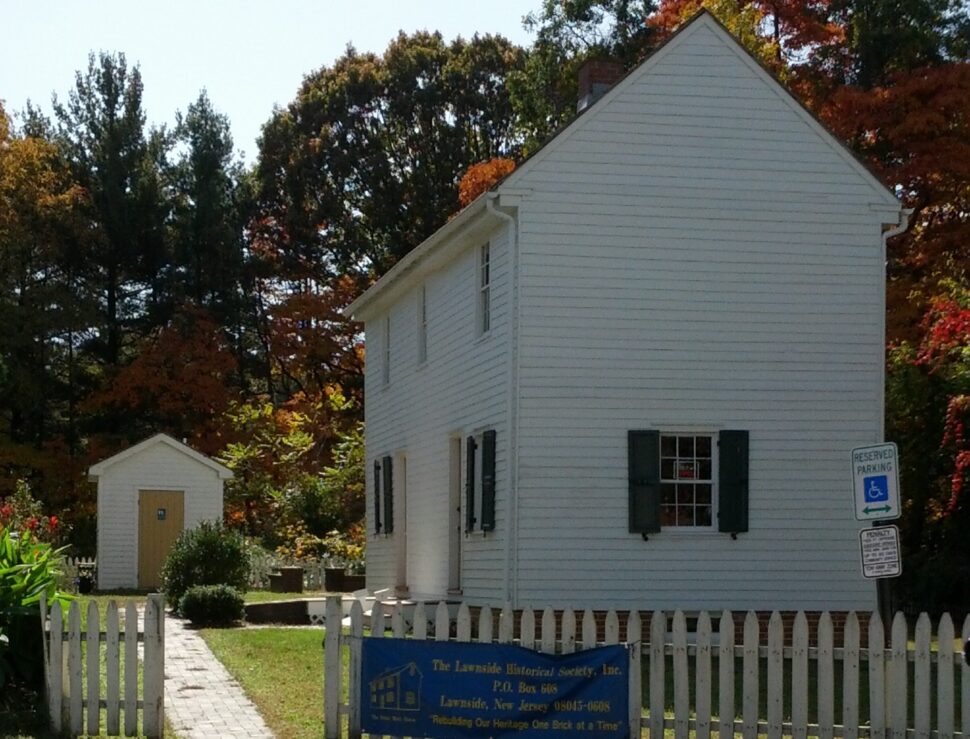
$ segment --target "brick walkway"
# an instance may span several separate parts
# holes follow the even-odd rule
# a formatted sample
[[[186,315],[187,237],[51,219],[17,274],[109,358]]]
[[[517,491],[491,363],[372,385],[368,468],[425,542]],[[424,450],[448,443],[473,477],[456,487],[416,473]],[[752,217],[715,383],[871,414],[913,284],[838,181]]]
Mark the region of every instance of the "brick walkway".
[[[273,739],[273,735],[236,680],[232,678],[198,634],[187,626],[187,621],[166,614],[165,633],[165,713],[167,720],[179,739],[239,739],[248,738]]]

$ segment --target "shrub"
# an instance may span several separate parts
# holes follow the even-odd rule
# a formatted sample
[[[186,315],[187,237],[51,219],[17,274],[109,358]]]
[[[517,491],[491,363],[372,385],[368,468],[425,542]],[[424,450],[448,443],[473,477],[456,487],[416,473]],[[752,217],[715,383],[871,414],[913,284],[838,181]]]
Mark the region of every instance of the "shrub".
[[[220,523],[204,522],[197,527],[182,532],[173,546],[162,568],[162,589],[170,606],[177,609],[183,595],[194,585],[226,585],[241,591],[246,588],[249,571],[249,554],[243,538],[239,533],[224,528]]]
[[[43,675],[41,633],[39,626],[41,594],[45,594],[50,605],[59,601],[64,608],[69,602],[71,597],[57,591],[57,564],[62,550],[54,550],[50,544],[37,540],[29,531],[15,535],[7,528],[0,526],[0,634],[4,635],[0,649],[0,680],[16,682],[31,688],[41,688]]]
[[[244,614],[244,603],[242,595],[235,589],[226,585],[200,585],[189,588],[179,601],[179,613],[195,625],[206,626],[226,626],[242,619]]]

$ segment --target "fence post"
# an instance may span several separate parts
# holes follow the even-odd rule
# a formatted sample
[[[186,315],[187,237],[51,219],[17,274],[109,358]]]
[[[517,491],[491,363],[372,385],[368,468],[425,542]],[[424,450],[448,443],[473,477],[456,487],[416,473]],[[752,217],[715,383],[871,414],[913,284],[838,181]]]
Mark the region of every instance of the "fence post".
[[[49,634],[50,641],[49,648],[50,680],[48,698],[48,708],[50,721],[52,729],[55,734],[61,734],[63,722],[63,610],[60,602],[55,602],[51,610]]]
[[[144,654],[143,689],[144,693],[143,704],[143,731],[148,739],[159,739],[163,736],[164,714],[164,603],[162,595],[155,593],[149,595],[145,609],[144,622]]]
[[[928,739],[930,734],[931,719],[930,698],[931,666],[931,623],[927,613],[923,611],[918,618],[915,635],[915,659],[913,684],[914,704],[914,723],[916,739]]]
[[[69,709],[69,724],[70,730],[75,736],[82,734],[83,702],[80,615],[80,607],[78,601],[73,601],[69,610],[68,680],[70,688]]]
[[[886,698],[887,694],[886,685],[885,632],[879,612],[871,612],[870,617],[867,653],[868,657],[870,719],[870,736],[874,739],[886,739]]]
[[[660,739],[664,738],[665,678],[665,658],[666,616],[662,611],[656,610],[651,615],[650,640],[649,709],[649,727],[650,739]]]
[[[855,612],[850,612],[844,624],[843,639],[843,713],[844,739],[857,739],[859,724],[859,669],[860,629],[858,619]]]
[[[954,731],[954,629],[952,620],[949,614],[945,613],[941,618],[938,627],[937,701],[937,725],[940,739],[951,739]]]
[[[718,652],[719,674],[719,737],[734,737],[735,709],[735,627],[733,614],[726,609],[722,612],[719,624],[719,643]]]
[[[107,607],[106,621],[106,728],[109,735],[115,736],[120,734],[120,651],[119,640],[120,630],[118,608],[115,600],[110,600]]]
[[[135,736],[137,732],[138,713],[137,706],[138,647],[138,620],[136,604],[133,600],[128,600],[125,609],[125,665],[124,730],[126,736]]]
[[[100,623],[98,607],[94,600],[88,602],[87,615],[86,652],[87,674],[87,693],[86,697],[87,713],[87,734],[97,737],[100,733]]]
[[[325,666],[324,691],[325,739],[339,739],[340,729],[339,707],[341,692],[341,639],[342,619],[341,600],[339,596],[330,596],[326,602],[326,629],[324,643],[324,662]],[[380,608],[380,604],[375,604],[375,610]]]
[[[641,670],[642,654],[642,625],[639,611],[634,608],[629,613],[627,622],[626,637],[629,655],[629,714],[630,736],[637,738],[641,736],[642,692],[641,684],[642,680]]]
[[[362,733],[361,726],[362,697],[361,682],[362,639],[363,635],[363,609],[359,600],[355,599],[351,607],[350,618],[350,634],[349,695],[349,731],[350,739],[360,739]]]

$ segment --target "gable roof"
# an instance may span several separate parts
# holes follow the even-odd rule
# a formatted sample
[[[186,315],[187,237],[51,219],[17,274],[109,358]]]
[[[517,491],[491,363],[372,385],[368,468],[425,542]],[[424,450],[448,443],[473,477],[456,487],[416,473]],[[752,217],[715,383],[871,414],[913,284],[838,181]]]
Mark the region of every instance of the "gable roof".
[[[185,455],[191,459],[215,472],[220,480],[228,479],[233,477],[233,472],[226,467],[207,456],[163,433],[159,433],[117,454],[91,466],[88,475],[90,481],[95,482],[103,475],[108,468],[131,457],[135,456],[148,449],[160,445],[167,446]]]
[[[718,36],[759,79],[766,83],[793,112],[853,171],[872,188],[874,199],[870,207],[893,220],[886,225],[903,225],[906,221],[902,205],[896,197],[849,147],[833,135],[805,105],[739,43],[726,27],[708,9],[701,9],[643,61],[632,69],[604,94],[556,132],[512,172],[505,176],[404,257],[375,283],[341,312],[348,318],[362,320],[374,305],[387,299],[387,291],[421,266],[434,260],[438,251],[447,247],[451,239],[481,221],[483,215],[500,195],[515,194],[515,183],[524,177],[527,172],[546,159],[588,121],[590,113],[602,109],[613,99],[622,95],[654,66],[695,31],[705,27]]]

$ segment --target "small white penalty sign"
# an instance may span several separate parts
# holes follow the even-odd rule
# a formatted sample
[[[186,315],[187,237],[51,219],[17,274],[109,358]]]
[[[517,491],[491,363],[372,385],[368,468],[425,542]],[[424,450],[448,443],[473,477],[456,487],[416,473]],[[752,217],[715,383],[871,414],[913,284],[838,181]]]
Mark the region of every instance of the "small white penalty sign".
[[[895,525],[888,525],[860,530],[860,541],[863,577],[871,579],[898,577],[902,571],[899,531]]]

